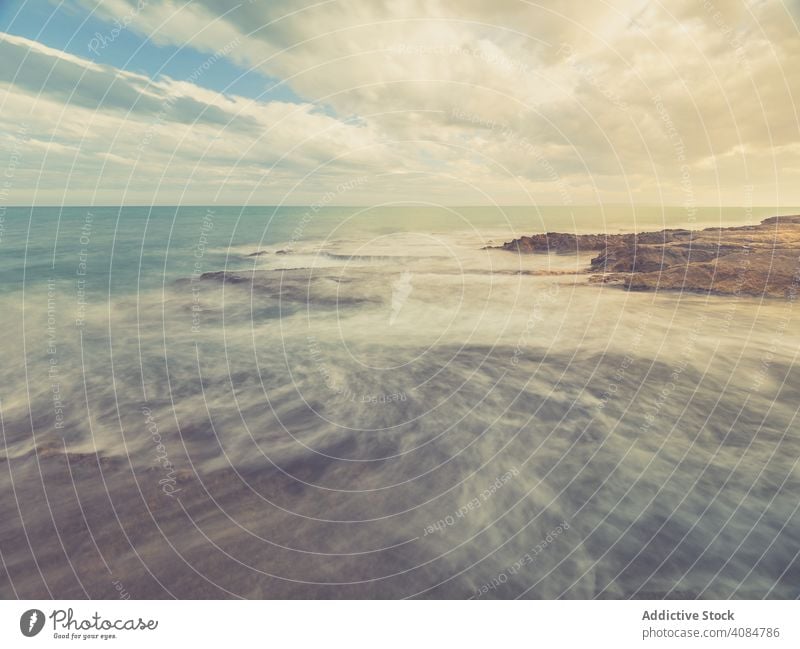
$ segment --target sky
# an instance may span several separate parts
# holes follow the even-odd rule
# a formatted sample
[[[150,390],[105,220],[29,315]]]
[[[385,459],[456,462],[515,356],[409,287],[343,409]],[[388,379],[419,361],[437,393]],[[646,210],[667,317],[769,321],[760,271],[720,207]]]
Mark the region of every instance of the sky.
[[[604,203],[690,205],[799,205],[800,193],[800,0],[619,0],[535,2],[524,0],[194,0],[190,2],[131,0],[0,0],[0,163],[5,203],[21,205],[198,204],[320,204],[571,205]]]

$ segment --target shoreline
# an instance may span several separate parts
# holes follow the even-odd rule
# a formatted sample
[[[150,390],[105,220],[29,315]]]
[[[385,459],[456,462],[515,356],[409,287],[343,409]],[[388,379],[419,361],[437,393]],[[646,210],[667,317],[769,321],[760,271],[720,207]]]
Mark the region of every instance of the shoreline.
[[[554,232],[521,237],[492,248],[525,254],[574,254],[584,252],[597,252],[586,271],[590,275],[589,283],[616,285],[630,291],[677,291],[720,295],[780,298],[794,300],[800,286],[800,214],[765,218],[759,224],[729,227],[712,227],[701,230],[667,229],[661,231],[620,234],[574,234]]]

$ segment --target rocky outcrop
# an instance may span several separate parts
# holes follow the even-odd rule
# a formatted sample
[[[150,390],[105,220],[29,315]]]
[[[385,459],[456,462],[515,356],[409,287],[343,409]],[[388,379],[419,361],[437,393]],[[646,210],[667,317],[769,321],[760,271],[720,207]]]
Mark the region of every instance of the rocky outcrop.
[[[661,244],[678,239],[690,237],[692,233],[688,230],[678,229],[670,229],[657,232],[621,234],[584,234],[580,235],[554,232],[530,236],[524,236],[503,244],[500,249],[524,253],[552,253],[565,254],[581,252],[601,251],[613,246],[633,245],[637,243],[648,244]]]
[[[674,290],[758,297],[778,297],[795,299],[800,283],[800,248],[793,252],[753,250],[727,254],[707,263],[694,263],[672,266],[660,272],[633,273],[619,279],[628,290]]]
[[[591,260],[591,267],[593,271],[628,273],[637,273],[658,272],[670,267],[687,264],[696,261],[709,261],[715,258],[717,254],[715,250],[693,247],[691,243],[683,245],[647,244],[634,243],[611,246],[607,248],[597,257]]]
[[[503,244],[500,248],[506,250],[524,253],[574,253],[584,251],[600,250],[604,248],[608,240],[621,235],[578,235],[563,233],[548,233],[522,237]]]
[[[554,233],[524,237],[503,245],[503,249],[525,253],[548,252],[576,252],[597,249],[600,253],[590,261],[591,282],[619,284],[630,290],[672,290],[737,295],[795,298],[800,284],[800,216],[779,216],[765,219],[758,225],[722,228],[710,228],[699,231],[677,230],[621,235],[574,235]]]

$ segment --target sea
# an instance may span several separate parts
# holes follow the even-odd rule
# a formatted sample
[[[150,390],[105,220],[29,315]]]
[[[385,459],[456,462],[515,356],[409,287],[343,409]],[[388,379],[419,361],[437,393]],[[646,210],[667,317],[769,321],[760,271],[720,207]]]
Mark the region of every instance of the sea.
[[[411,203],[371,206],[0,207],[0,491],[0,596],[31,598],[299,598],[612,599],[797,598],[800,594],[800,366],[800,314],[794,301],[668,292],[633,292],[589,281],[585,271],[594,253],[522,255],[493,248],[518,236],[544,232],[609,233],[744,225],[800,208],[618,206],[445,207]]]

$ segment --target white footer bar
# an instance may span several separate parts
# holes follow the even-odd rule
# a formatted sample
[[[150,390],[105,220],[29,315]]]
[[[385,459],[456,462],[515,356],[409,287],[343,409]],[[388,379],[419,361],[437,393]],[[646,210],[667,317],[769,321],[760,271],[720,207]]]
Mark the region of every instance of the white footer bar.
[[[796,601],[702,601],[485,601],[129,601],[0,601],[0,647],[71,646],[155,647],[186,646],[187,641],[202,647],[336,647],[382,649],[418,647],[504,647],[515,646],[624,647],[673,646],[700,647],[800,647],[800,604]]]

